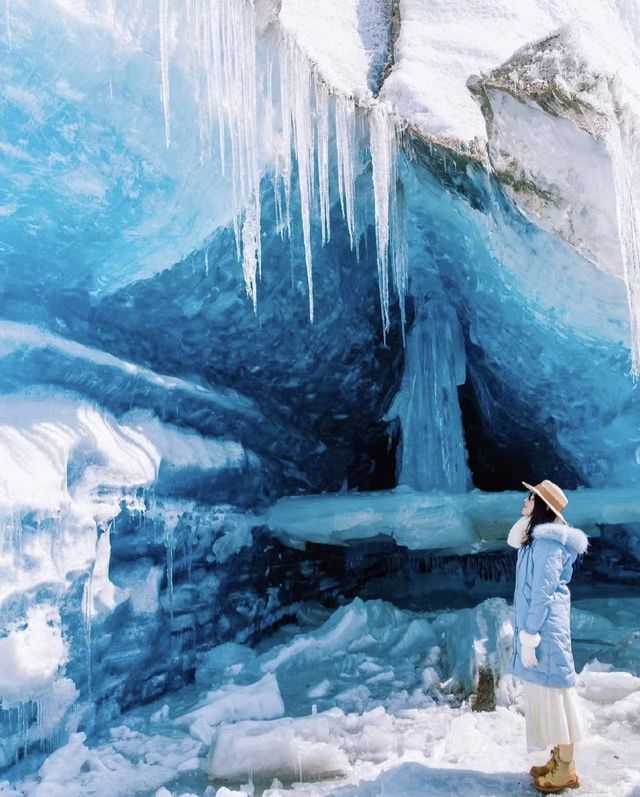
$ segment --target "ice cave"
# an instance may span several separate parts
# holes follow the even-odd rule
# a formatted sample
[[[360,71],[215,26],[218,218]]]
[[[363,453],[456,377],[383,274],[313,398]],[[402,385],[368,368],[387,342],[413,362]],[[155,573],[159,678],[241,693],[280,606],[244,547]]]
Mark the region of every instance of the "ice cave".
[[[527,770],[538,760],[526,747],[523,685],[512,673],[516,555],[506,537],[520,514],[526,482],[559,484],[568,500],[564,518],[589,536],[589,551],[574,562],[570,622],[577,691],[590,730],[574,751],[584,797],[640,797],[640,4],[632,0],[3,0],[0,29],[0,797],[500,797],[536,794]]]

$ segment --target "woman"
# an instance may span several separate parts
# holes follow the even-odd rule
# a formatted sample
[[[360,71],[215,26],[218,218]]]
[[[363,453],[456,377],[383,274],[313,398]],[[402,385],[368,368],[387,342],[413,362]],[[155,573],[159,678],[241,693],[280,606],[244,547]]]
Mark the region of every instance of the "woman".
[[[532,767],[531,772],[536,789],[551,793],[580,786],[573,759],[574,745],[584,735],[584,721],[579,700],[574,688],[576,677],[571,647],[570,620],[570,593],[568,587],[572,574],[572,567],[578,555],[586,552],[589,541],[581,530],[568,526],[561,513],[569,502],[562,490],[552,482],[546,480],[535,486],[522,482],[530,492],[523,504],[522,517],[510,530],[508,543],[518,549],[514,603],[514,646],[509,672],[523,681],[527,740],[529,751],[553,745],[550,760],[542,767]]]

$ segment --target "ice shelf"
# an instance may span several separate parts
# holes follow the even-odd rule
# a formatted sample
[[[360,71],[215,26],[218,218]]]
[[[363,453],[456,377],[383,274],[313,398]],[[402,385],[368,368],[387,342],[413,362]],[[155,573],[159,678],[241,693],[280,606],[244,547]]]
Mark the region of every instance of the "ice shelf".
[[[385,538],[393,539],[397,544],[415,550],[438,550],[460,553],[475,553],[506,548],[506,535],[520,513],[522,494],[514,492],[490,493],[474,490],[465,494],[425,493],[403,488],[387,491],[287,497],[277,502],[266,515],[267,525],[278,538],[289,546],[302,547],[308,542],[342,545]],[[598,536],[597,525],[635,523],[640,522],[640,497],[636,489],[619,488],[615,489],[585,489],[565,492],[570,502],[565,516],[571,525],[582,528],[591,536]]]

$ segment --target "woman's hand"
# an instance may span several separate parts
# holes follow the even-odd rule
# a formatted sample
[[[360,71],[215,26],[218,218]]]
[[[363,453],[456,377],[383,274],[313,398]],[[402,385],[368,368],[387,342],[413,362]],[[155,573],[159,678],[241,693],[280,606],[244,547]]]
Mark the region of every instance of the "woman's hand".
[[[537,666],[537,660],[535,651],[537,646],[540,644],[541,638],[539,634],[531,634],[522,629],[519,633],[520,652],[520,656],[523,666],[528,669],[533,668]]]

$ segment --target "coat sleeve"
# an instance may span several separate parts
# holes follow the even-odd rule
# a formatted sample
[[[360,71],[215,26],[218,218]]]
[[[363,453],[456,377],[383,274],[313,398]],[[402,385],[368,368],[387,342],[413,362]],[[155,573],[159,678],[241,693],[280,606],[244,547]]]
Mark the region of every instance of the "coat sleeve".
[[[531,592],[531,600],[525,622],[525,631],[530,634],[538,634],[547,616],[552,597],[559,583],[563,567],[563,550],[562,545],[554,541],[546,540],[540,540],[535,543],[533,566],[533,576]]]

